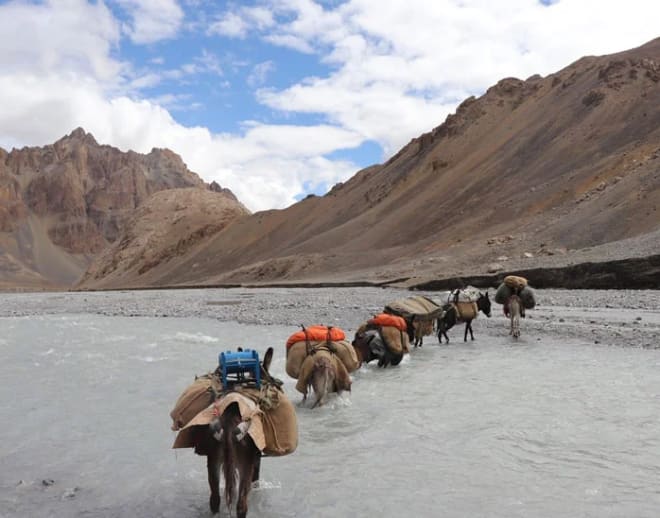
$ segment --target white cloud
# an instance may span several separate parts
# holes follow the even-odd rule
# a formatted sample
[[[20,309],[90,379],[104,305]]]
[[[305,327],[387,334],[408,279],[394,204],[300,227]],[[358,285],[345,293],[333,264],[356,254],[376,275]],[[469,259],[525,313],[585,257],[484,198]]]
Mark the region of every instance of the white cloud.
[[[354,174],[358,166],[347,161],[326,158],[334,151],[356,147],[366,140],[378,141],[390,155],[411,138],[437,125],[465,96],[483,91],[502,77],[551,73],[585,54],[602,54],[627,49],[656,37],[660,4],[630,0],[624,6],[609,0],[562,0],[547,8],[534,0],[513,0],[495,5],[487,0],[351,0],[337,5],[303,0],[267,0],[249,7],[243,3],[217,20],[211,32],[239,37],[258,36],[262,41],[318,56],[328,71],[279,89],[267,88],[271,65],[263,61],[253,69],[253,85],[266,81],[258,93],[258,100],[283,115],[318,114],[325,123],[310,126],[274,125],[245,121],[240,132],[216,134],[203,127],[183,127],[167,111],[199,106],[188,94],[161,92],[149,100],[141,99],[140,90],[201,73],[223,75],[215,39],[198,55],[177,68],[136,72],[137,63],[127,64],[118,58],[121,25],[101,1],[64,0],[41,3],[0,3],[0,139],[0,145],[45,145],[80,126],[93,133],[99,142],[147,153],[152,147],[168,147],[179,153],[192,170],[231,189],[252,210],[287,206],[306,184],[333,184]],[[132,14],[129,34],[136,42],[147,43],[179,34],[183,17],[176,2],[143,2],[120,0]],[[249,58],[238,54],[234,66],[244,69]],[[217,26],[224,20],[233,20],[234,26]],[[165,63],[160,56],[151,65]]]
[[[110,12],[103,3],[89,4],[83,0],[69,0],[56,7],[53,2],[44,4],[9,3],[0,6],[0,71],[5,74],[30,72],[39,75],[47,75],[57,71],[64,71],[78,75],[91,76],[102,81],[110,81],[121,72],[124,65],[110,56],[119,43],[120,36],[119,25]]]
[[[275,28],[261,32],[261,37],[271,43],[309,53],[314,52],[335,68],[324,77],[310,77],[281,90],[266,88],[258,92],[258,99],[273,109],[293,113],[315,113],[325,115],[332,122],[380,143],[390,155],[411,138],[437,125],[464,97],[480,93],[503,77],[514,76],[525,78],[535,73],[548,74],[561,68],[585,54],[605,54],[636,46],[658,36],[657,21],[660,17],[660,4],[634,0],[623,5],[617,1],[563,0],[546,7],[536,0],[511,0],[505,3],[482,0],[407,0],[383,2],[376,0],[350,0],[334,8],[325,8],[309,0],[285,0],[273,4],[277,14],[285,14]]]
[[[236,13],[226,13],[223,17],[219,19],[210,26],[208,32],[211,34],[216,34],[231,37],[243,38],[247,35],[249,28],[249,23]]]
[[[255,65],[246,80],[249,86],[253,87],[264,84],[268,75],[275,70],[275,66],[274,62],[269,60],[269,61],[262,62]]]
[[[289,48],[303,53],[310,54],[314,53],[313,46],[303,38],[288,34],[273,34],[263,37],[268,42],[280,46]]]
[[[152,74],[137,76],[131,83],[128,79],[131,69],[111,56],[118,37],[118,24],[101,4],[92,7],[84,2],[70,2],[68,13],[63,13],[52,5],[0,5],[0,27],[10,35],[8,19],[25,28],[26,35],[16,30],[12,41],[2,41],[4,52],[0,53],[0,98],[3,102],[0,118],[0,143],[3,147],[49,144],[81,125],[101,142],[146,153],[154,147],[169,147],[181,155],[190,168],[208,181],[215,180],[231,189],[252,210],[286,206],[294,202],[294,197],[310,177],[331,184],[346,178],[358,167],[348,162],[327,160],[321,156],[336,149],[359,145],[361,137],[353,132],[331,125],[305,127],[287,126],[270,126],[251,122],[238,134],[213,134],[206,128],[181,126],[162,105],[173,110],[196,105],[184,94],[159,96],[150,101],[130,98],[117,92],[130,91],[158,83],[160,77]],[[213,53],[204,52],[192,62],[197,71],[221,72]],[[62,53],[51,56],[53,46],[49,38],[63,42],[58,47]],[[38,23],[45,18],[54,21],[54,26]],[[89,24],[90,15],[97,16],[97,23]],[[178,68],[177,76],[184,71]]]
[[[184,12],[175,0],[116,0],[129,14],[132,19],[131,23],[126,24],[125,29],[134,43],[141,44],[153,43],[160,40],[172,38],[176,35],[180,28],[184,18]]]
[[[235,11],[227,11],[218,16],[208,29],[208,34],[217,34],[223,36],[237,38],[245,38],[251,30],[262,30],[273,26],[275,22],[272,13],[269,9],[258,6],[252,7],[242,7]]]

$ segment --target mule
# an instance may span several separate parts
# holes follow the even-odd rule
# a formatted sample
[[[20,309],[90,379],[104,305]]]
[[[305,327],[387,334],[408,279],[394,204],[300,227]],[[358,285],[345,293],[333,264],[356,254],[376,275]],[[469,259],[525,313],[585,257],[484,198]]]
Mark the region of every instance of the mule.
[[[460,314],[456,303],[448,303],[443,306],[444,313],[437,320],[438,337],[440,345],[442,342],[442,336],[444,336],[448,344],[449,340],[447,330],[451,329],[454,325],[461,322],[465,322],[464,341],[467,341],[467,336],[469,331],[472,340],[474,340],[474,336],[472,328],[472,321],[477,315],[479,311],[483,312],[487,317],[491,318],[491,302],[489,298],[488,292],[484,293],[480,292],[476,302],[477,308],[477,314],[469,318],[463,318]],[[459,301],[458,304],[464,304]]]
[[[198,426],[195,449],[196,453],[207,456],[207,468],[210,493],[209,505],[212,513],[219,512],[221,499],[219,487],[220,473],[221,469],[225,482],[224,495],[228,508],[232,505],[238,484],[236,511],[237,518],[245,518],[248,510],[247,502],[252,483],[259,480],[261,457],[261,452],[247,432],[249,424],[242,420],[237,403],[230,403],[222,414],[216,417],[208,426]],[[269,347],[265,355],[261,367],[262,380],[270,378],[269,370],[273,354],[273,348]]]

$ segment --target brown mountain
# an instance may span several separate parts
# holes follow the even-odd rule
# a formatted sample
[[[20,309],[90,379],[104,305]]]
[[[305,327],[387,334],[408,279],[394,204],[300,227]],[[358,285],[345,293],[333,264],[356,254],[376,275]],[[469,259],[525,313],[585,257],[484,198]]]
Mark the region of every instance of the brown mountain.
[[[660,38],[634,50],[601,57],[585,57],[551,76],[501,80],[479,98],[469,98],[441,125],[414,139],[384,164],[368,167],[321,198],[312,196],[284,210],[272,210],[241,218],[175,261],[160,276],[151,278],[152,285],[203,284],[240,282],[385,280],[412,276],[410,283],[447,276],[622,258],[660,253]],[[113,279],[113,285],[130,286],[139,281],[133,274]]]
[[[222,204],[234,195],[211,192],[222,188],[208,186],[194,173],[189,171],[178,155],[166,149],[154,149],[147,155],[121,151],[110,146],[98,144],[92,135],[79,128],[48,147],[27,147],[9,152],[0,149],[0,288],[19,286],[31,288],[48,287],[67,287],[74,283],[88,267],[92,258],[118,238],[126,221],[154,193],[165,190],[191,187],[209,194]]]
[[[235,220],[251,214],[230,192],[205,190],[197,188],[167,190],[155,193],[135,211],[126,223],[121,238],[101,252],[90,266],[81,283],[87,287],[110,288],[125,284],[128,277],[134,286],[158,285],[161,278],[168,275],[171,268],[176,268],[182,258]]]
[[[141,206],[147,194],[159,189],[149,182],[162,176],[132,173],[134,167],[110,174],[112,167],[86,176],[88,183],[70,181],[64,173],[45,180],[34,159],[21,158],[30,175],[7,175],[8,154],[2,156],[5,174],[0,173],[0,199],[4,200],[0,223],[21,253],[4,253],[0,266],[28,283],[45,270],[44,256],[52,266],[55,249],[74,277],[89,258],[114,239],[115,243],[98,255],[80,288],[288,282],[375,281],[410,278],[401,285],[424,285],[427,280],[452,276],[540,268],[575,265],[576,276],[585,270],[576,263],[643,257],[660,257],[660,42],[659,38],[637,49],[603,57],[585,57],[551,76],[501,80],[480,97],[467,99],[441,125],[413,140],[385,163],[366,168],[322,197],[311,196],[289,208],[247,215],[231,194],[219,192],[228,213],[206,198],[182,203],[163,193]],[[109,178],[120,177],[110,198],[88,178]],[[50,195],[44,200],[39,183],[30,189],[35,179],[48,184]],[[199,205],[199,210],[178,214],[177,206]],[[641,263],[658,273],[657,260]],[[76,170],[77,160],[72,158],[64,170]],[[28,231],[47,240],[21,237]],[[128,209],[118,209],[118,198],[127,202]],[[22,270],[26,256],[35,258]],[[207,190],[223,191],[216,185]]]

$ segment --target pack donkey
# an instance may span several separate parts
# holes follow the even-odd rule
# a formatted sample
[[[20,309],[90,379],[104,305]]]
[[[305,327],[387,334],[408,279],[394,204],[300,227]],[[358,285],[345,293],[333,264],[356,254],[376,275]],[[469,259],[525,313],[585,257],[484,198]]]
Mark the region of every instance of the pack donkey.
[[[449,342],[447,331],[459,322],[465,322],[464,341],[467,341],[467,336],[469,331],[472,340],[474,340],[474,336],[472,328],[472,322],[477,316],[479,311],[483,312],[487,317],[491,318],[491,302],[489,298],[488,292],[484,293],[479,292],[479,294],[476,302],[459,302],[456,298],[454,302],[443,305],[444,312],[437,320],[437,333],[440,345],[442,342],[442,335]]]

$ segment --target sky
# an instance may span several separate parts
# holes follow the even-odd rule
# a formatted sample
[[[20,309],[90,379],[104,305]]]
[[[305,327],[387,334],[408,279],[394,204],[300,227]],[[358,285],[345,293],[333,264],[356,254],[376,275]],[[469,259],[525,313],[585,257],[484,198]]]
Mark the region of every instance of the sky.
[[[0,0],[0,147],[8,149],[49,144],[81,126],[100,143],[147,153],[153,148],[168,148],[179,154],[192,171],[231,190],[252,211],[286,207],[310,193],[325,194],[335,183],[345,181],[363,167],[384,161],[412,139],[440,124],[468,95],[481,95],[501,78],[551,74],[583,56],[608,54],[632,48],[660,36],[660,2],[654,0],[242,0],[229,2],[204,0],[56,0],[41,2]]]

